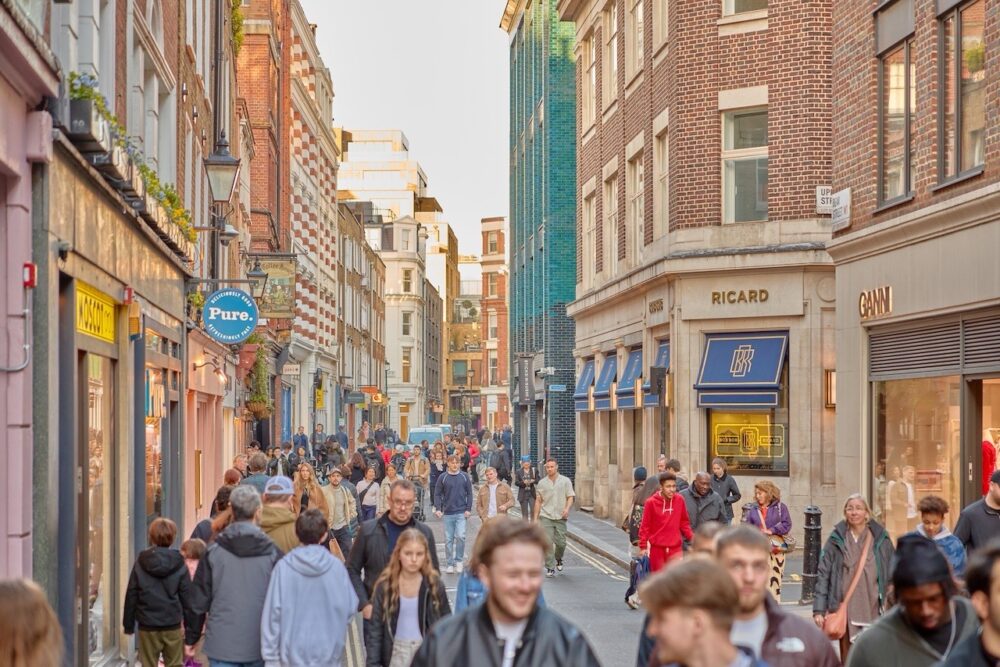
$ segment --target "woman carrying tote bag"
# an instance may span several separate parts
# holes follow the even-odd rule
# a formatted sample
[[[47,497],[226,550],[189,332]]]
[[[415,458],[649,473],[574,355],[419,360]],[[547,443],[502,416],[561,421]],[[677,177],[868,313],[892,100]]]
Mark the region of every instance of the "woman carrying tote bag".
[[[860,494],[851,494],[844,505],[844,519],[835,526],[823,549],[816,582],[813,609],[814,622],[833,640],[840,640],[841,659],[845,661],[850,645],[861,631],[883,613],[886,590],[894,548],[884,527],[872,519],[870,507]]]

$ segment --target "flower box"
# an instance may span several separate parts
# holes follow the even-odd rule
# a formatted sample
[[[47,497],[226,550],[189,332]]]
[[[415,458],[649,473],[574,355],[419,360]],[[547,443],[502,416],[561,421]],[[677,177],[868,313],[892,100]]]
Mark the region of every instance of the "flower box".
[[[142,199],[142,206],[137,208],[140,216],[152,225],[156,225],[156,212],[158,208],[160,208],[159,202],[147,192]]]
[[[123,189],[122,184],[129,180],[131,175],[131,161],[125,149],[118,145],[113,145],[108,153],[92,153],[87,156],[88,161],[104,175],[119,190]]]
[[[92,100],[70,100],[70,122],[68,135],[78,150],[84,153],[96,152],[101,153],[106,153],[110,151],[112,143],[109,125],[100,115],[95,104]]]

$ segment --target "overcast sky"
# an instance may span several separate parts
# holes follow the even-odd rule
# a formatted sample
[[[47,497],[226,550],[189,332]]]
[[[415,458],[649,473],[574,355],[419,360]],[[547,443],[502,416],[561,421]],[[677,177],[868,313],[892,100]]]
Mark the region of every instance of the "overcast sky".
[[[309,20],[317,25],[317,38],[324,62],[331,71],[335,94],[333,114],[335,125],[351,129],[401,129],[409,139],[410,156],[420,162],[427,176],[429,193],[438,199],[444,210],[444,219],[452,225],[459,239],[460,253],[480,254],[479,219],[508,213],[508,44],[506,34],[498,26],[504,6],[503,0],[301,0]]]

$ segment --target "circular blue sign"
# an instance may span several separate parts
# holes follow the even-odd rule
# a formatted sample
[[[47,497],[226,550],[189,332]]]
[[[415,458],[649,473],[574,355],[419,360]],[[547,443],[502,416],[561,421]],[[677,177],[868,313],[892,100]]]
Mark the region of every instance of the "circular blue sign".
[[[203,309],[202,317],[207,334],[216,341],[227,344],[241,343],[252,334],[257,325],[259,318],[258,308],[253,297],[244,291],[233,288],[226,288],[215,291],[207,297]]]

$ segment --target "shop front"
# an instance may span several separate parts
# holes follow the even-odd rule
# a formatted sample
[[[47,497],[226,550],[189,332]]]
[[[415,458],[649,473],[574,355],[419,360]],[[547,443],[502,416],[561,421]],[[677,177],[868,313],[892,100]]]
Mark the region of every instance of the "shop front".
[[[234,376],[226,372],[229,349],[213,340],[201,328],[194,328],[188,334],[188,380],[186,398],[186,429],[184,467],[185,506],[183,534],[188,536],[198,521],[210,517],[212,501],[226,471],[232,464],[231,447],[227,447],[224,428],[226,393],[231,390]],[[159,372],[151,369],[149,373],[155,377]]]

